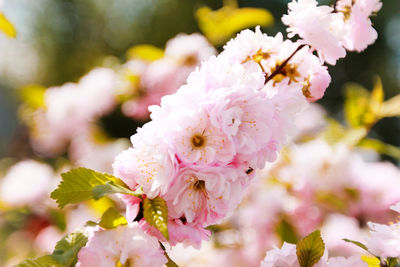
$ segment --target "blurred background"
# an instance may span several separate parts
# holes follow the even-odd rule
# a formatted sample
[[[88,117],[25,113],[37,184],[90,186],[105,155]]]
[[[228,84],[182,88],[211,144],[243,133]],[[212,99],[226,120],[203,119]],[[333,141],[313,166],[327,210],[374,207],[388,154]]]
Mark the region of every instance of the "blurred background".
[[[14,25],[18,33],[17,38],[12,39],[0,34],[0,157],[9,156],[20,158],[26,156],[29,141],[26,128],[17,121],[17,110],[19,101],[17,89],[28,84],[39,84],[47,87],[61,85],[70,81],[76,82],[82,76],[95,66],[111,64],[116,61],[124,62],[127,49],[136,44],[150,44],[163,48],[167,40],[182,32],[191,33],[200,31],[194,12],[202,6],[208,6],[212,9],[218,9],[223,5],[223,1],[207,0],[200,1],[194,0],[181,1],[177,0],[115,0],[111,1],[99,0],[14,0],[4,2],[1,10]],[[372,88],[373,77],[378,74],[382,79],[386,97],[390,97],[399,93],[400,89],[400,0],[385,0],[378,16],[372,18],[374,26],[379,34],[378,41],[361,54],[349,53],[347,57],[339,61],[338,65],[330,68],[332,82],[324,98],[320,103],[327,109],[332,117],[342,118],[343,84],[348,81],[360,83],[367,88]],[[262,30],[272,35],[285,30],[279,18],[287,11],[287,0],[249,0],[238,2],[240,7],[255,7],[268,9],[274,15],[274,24]],[[384,141],[394,145],[400,145],[400,121],[396,118],[388,118],[380,121],[374,128],[372,134]],[[110,135],[116,137],[130,136],[135,131],[120,123],[113,125]]]

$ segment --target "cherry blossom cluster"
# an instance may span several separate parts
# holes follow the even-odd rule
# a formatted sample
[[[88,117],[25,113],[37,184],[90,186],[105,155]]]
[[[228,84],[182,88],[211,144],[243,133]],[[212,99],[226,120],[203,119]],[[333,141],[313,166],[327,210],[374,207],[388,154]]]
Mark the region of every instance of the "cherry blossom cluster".
[[[189,74],[203,61],[216,54],[215,48],[211,46],[205,37],[198,33],[188,34],[180,34],[168,41],[165,48],[163,57],[154,61],[148,61],[140,59],[134,59],[127,62],[123,67],[125,73],[128,78],[128,82],[121,81],[120,90],[130,92],[133,96],[122,105],[122,110],[125,115],[134,119],[146,121],[149,117],[148,106],[160,104],[160,100],[164,95],[173,94],[180,86],[184,84]]]
[[[300,42],[310,45],[318,54],[321,61],[334,65],[338,59],[345,57],[347,50],[360,52],[367,48],[367,46],[375,42],[377,34],[371,23],[370,16],[380,10],[382,3],[378,0],[339,0],[335,2],[334,7],[324,6],[318,6],[317,0],[299,0],[288,3],[289,10],[288,14],[282,17],[283,23],[288,26],[289,38],[297,35],[301,38]]]
[[[288,135],[294,128],[292,121],[296,114],[306,106],[308,92],[324,92],[329,82],[329,74],[316,57],[310,53],[308,47],[303,47],[293,58],[293,62],[284,66],[277,76],[272,75],[282,61],[297,49],[297,45],[289,41],[284,41],[280,34],[273,38],[261,33],[258,28],[255,32],[245,30],[225,46],[225,50],[217,57],[212,57],[189,76],[187,84],[181,87],[176,94],[163,97],[161,105],[150,107],[152,121],[143,126],[131,139],[133,147],[120,154],[114,164],[115,175],[120,178],[132,189],[142,188],[147,198],[153,198],[159,196],[166,200],[168,206],[169,226],[170,233],[181,227],[196,229],[198,240],[193,240],[190,235],[171,238],[171,243],[187,241],[195,244],[208,235],[204,227],[216,223],[237,206],[256,169],[264,167],[266,161],[274,161],[278,152],[286,141]],[[133,220],[136,216],[140,200],[131,199],[127,200],[128,208],[128,219]]]

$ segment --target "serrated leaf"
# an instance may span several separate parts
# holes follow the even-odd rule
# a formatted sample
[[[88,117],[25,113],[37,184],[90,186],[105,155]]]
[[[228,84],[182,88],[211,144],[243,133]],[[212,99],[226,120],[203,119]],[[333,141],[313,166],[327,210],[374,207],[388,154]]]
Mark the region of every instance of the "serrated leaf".
[[[2,12],[0,12],[0,31],[2,31],[5,35],[9,37],[14,38],[16,37],[16,31],[12,23],[6,18]]]
[[[371,149],[381,154],[387,155],[392,157],[396,159],[400,159],[400,148],[397,147],[389,144],[387,144],[377,139],[373,139],[367,138],[362,140],[361,140],[358,145],[359,147],[364,148]]]
[[[237,8],[230,6],[225,6],[220,9],[214,11],[207,7],[199,8],[196,12],[196,16],[200,29],[213,45],[220,45],[224,43],[236,33],[243,29],[254,27],[258,25],[263,26],[268,26],[272,24],[274,20],[272,15],[268,10],[257,8]]]
[[[80,249],[85,246],[88,240],[88,234],[85,230],[80,230],[67,235],[57,243],[53,252],[51,256],[56,262],[64,266],[73,266],[77,259],[77,255]]]
[[[149,61],[154,61],[159,59],[163,57],[164,56],[164,52],[163,50],[152,45],[136,45],[131,48],[127,51],[127,55],[128,59],[139,59]]]
[[[153,199],[146,198],[143,202],[143,215],[145,220],[151,225],[157,228],[168,241],[169,239],[169,235],[167,226],[168,220],[168,209],[165,200],[160,197],[157,197]]]
[[[106,195],[111,194],[121,193],[122,194],[127,194],[136,196],[138,195],[140,191],[134,192],[131,190],[117,184],[112,181],[109,181],[104,184],[98,185],[94,187],[93,186],[92,192],[93,198],[97,200],[98,199]]]
[[[16,267],[46,267],[59,266],[52,258],[50,255],[46,255],[35,259],[28,259],[22,262],[15,266]]]
[[[310,234],[299,241],[296,246],[296,254],[301,267],[311,267],[319,261],[323,255],[325,250],[325,245],[321,237],[320,231],[316,230]]]
[[[85,168],[78,168],[61,174],[62,180],[57,189],[51,193],[51,198],[55,199],[61,209],[68,204],[78,203],[83,201],[102,196],[108,193],[115,193],[113,189],[119,193],[127,193],[134,194],[134,192],[117,183],[123,182],[113,176],[105,173],[101,173]],[[107,186],[98,188],[93,193],[93,189],[97,186],[104,185],[107,184]]]
[[[124,225],[128,223],[127,222],[124,216],[121,215],[115,208],[111,207],[104,213],[99,223],[100,226],[107,229],[111,229],[116,227],[120,225]]]

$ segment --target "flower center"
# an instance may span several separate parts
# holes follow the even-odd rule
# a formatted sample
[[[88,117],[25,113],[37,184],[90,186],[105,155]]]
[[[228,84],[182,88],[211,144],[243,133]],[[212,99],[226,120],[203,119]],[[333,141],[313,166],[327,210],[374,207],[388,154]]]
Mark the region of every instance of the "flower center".
[[[198,59],[196,55],[197,54],[193,54],[186,56],[183,62],[184,65],[189,66],[193,66],[197,65]]]
[[[205,189],[205,182],[202,180],[196,180],[194,184],[193,185],[193,189],[196,191],[201,191]]]
[[[198,148],[202,147],[205,143],[205,139],[204,136],[196,134],[196,135],[193,136],[191,140],[193,147]]]

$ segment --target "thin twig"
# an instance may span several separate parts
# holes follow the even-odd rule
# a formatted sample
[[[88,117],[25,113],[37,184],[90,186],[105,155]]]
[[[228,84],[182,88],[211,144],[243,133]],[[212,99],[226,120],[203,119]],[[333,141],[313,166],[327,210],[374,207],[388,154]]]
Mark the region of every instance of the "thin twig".
[[[284,62],[278,66],[272,74],[266,78],[265,83],[266,84],[275,76],[281,72],[281,71],[293,56],[300,50],[305,46],[307,45],[305,44],[301,44]]]

